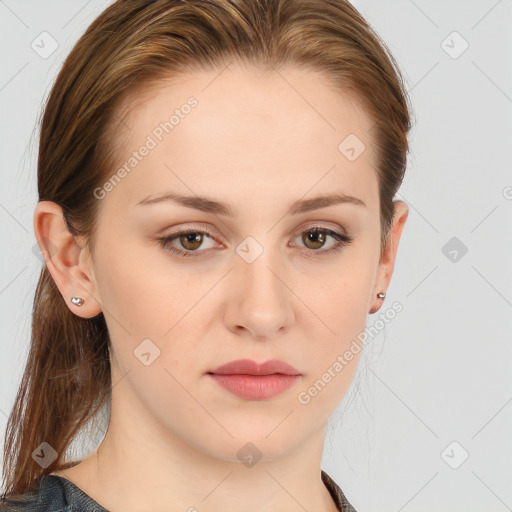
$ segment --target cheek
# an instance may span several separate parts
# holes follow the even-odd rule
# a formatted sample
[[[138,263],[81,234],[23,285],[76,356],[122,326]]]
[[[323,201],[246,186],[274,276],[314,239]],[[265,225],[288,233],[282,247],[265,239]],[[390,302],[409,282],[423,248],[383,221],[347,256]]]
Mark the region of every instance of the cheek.
[[[315,323],[317,331],[322,328],[323,334],[332,339],[336,344],[343,343],[347,336],[352,336],[359,330],[364,328],[368,313],[370,296],[374,283],[377,267],[376,262],[364,248],[356,248],[351,252],[347,252],[335,263],[315,274],[309,273],[301,278],[300,290],[299,295],[307,299],[306,303],[318,317]]]
[[[308,340],[316,340],[304,348],[310,356],[309,362],[311,370],[300,389],[305,393],[303,402],[298,396],[300,404],[316,403],[315,407],[336,408],[338,403],[344,396],[354,376],[363,349],[362,338],[368,317],[369,299],[374,282],[376,266],[369,256],[355,253],[353,257],[347,257],[337,271],[332,272],[329,279],[324,279],[322,286],[316,288],[318,292],[306,294],[307,303],[316,316],[306,312],[310,320],[305,323],[309,326]]]
[[[344,397],[352,381],[357,368],[363,347],[360,336],[364,331],[367,314],[365,295],[362,301],[349,294],[346,298],[355,302],[340,301],[336,304],[330,304],[330,315],[324,308],[324,314],[330,329],[327,335],[319,333],[325,333],[326,329],[323,325],[316,327],[316,335],[311,332],[309,339],[316,340],[305,347],[305,351],[308,355],[308,363],[309,373],[305,375],[297,397],[298,403],[304,406],[308,405],[323,413],[330,414],[339,404]]]
[[[161,384],[155,374],[163,375],[164,382],[171,377],[163,371],[167,368],[188,378],[192,354],[199,350],[197,346],[201,338],[197,333],[205,323],[205,303],[202,299],[217,281],[209,273],[199,277],[191,272],[186,274],[159,253],[159,247],[130,248],[112,243],[109,248],[98,255],[97,283],[100,289],[102,304],[114,352],[123,374],[132,370],[135,380],[142,371],[140,384],[143,388],[154,385],[159,388]],[[142,351],[158,355],[146,369],[136,355]],[[201,361],[195,361],[196,367]],[[152,381],[154,374],[157,381]],[[114,247],[120,248],[116,253]]]
[[[131,238],[121,235],[113,236],[106,240],[96,258],[96,276],[105,316],[111,318],[117,329],[124,329],[123,338],[128,334],[134,338],[160,336],[172,326],[174,313],[179,309],[179,304],[186,300],[189,290],[184,284],[179,272],[169,264],[165,267],[165,258],[158,252],[162,250],[157,246],[142,247],[134,241],[130,242]]]

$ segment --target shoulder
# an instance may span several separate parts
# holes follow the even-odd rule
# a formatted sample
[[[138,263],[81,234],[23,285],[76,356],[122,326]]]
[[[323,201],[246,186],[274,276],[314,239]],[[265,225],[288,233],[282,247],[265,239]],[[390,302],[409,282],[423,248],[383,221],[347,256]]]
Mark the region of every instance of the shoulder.
[[[321,473],[322,480],[329,491],[340,512],[357,512],[356,510],[350,503],[344,494],[341,489],[336,483],[326,472],[322,470]]]
[[[50,475],[44,475],[36,485],[35,483],[31,489],[22,494],[10,494],[0,499],[0,512],[40,512],[44,511],[53,512],[62,512],[70,510],[66,496],[62,478]]]
[[[70,481],[60,476],[54,475],[44,475],[37,484],[32,487],[29,491],[21,495],[8,495],[0,500],[0,512],[106,512],[106,510],[93,500],[79,488]]]

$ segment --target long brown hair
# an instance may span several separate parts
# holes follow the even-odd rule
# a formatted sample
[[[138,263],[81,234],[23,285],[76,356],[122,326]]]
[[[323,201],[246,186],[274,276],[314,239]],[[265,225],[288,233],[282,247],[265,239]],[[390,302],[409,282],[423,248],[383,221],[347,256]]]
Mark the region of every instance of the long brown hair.
[[[165,78],[184,71],[219,69],[234,59],[272,69],[289,64],[321,72],[340,93],[351,94],[360,101],[372,121],[380,199],[381,245],[383,250],[393,217],[393,199],[403,179],[408,151],[407,135],[411,127],[408,98],[398,66],[387,47],[355,8],[345,0],[118,0],[99,15],[78,41],[65,61],[50,92],[41,122],[37,175],[39,200],[53,201],[62,207],[70,233],[85,240],[93,252],[98,203],[93,191],[112,175],[115,156],[115,125],[119,103]],[[103,314],[87,319],[76,316],[67,307],[47,267],[43,265],[34,298],[30,351],[17,397],[7,424],[4,451],[3,495],[23,493],[44,475],[69,466],[65,452],[79,432],[109,399],[111,388],[108,332]],[[32,454],[42,443],[47,443],[56,453],[56,459],[44,469]]]

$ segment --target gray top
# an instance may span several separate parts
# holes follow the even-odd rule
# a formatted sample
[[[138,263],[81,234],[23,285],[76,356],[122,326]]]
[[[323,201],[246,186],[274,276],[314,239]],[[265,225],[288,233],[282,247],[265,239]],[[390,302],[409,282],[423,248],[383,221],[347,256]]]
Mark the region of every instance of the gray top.
[[[65,478],[55,475],[44,475],[32,490],[20,496],[8,496],[0,500],[0,512],[109,512],[73,483]],[[340,512],[356,512],[339,487],[326,473],[321,471],[322,480],[329,491]]]

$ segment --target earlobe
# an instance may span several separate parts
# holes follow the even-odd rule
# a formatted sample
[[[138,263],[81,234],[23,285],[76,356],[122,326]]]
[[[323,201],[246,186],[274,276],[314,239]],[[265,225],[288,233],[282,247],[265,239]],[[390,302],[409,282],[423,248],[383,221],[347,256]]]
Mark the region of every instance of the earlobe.
[[[83,318],[90,318],[98,315],[102,310],[99,300],[95,298],[97,292],[94,286],[92,271],[87,259],[80,256],[85,247],[81,247],[67,228],[62,209],[58,204],[50,201],[40,201],[36,206],[34,214],[34,232],[38,245],[43,256],[47,267],[61,293],[66,304],[72,312]]]
[[[403,201],[394,201],[394,213],[391,227],[387,239],[386,245],[380,259],[374,290],[372,297],[378,296],[378,290],[387,290],[393,273],[399,242],[408,216],[409,210],[408,205]],[[378,300],[378,304],[372,306],[369,311],[370,314],[376,313],[382,304],[382,300]]]
[[[386,296],[386,292],[384,291],[382,291],[376,294],[378,300],[382,301],[384,300]],[[380,309],[380,305],[376,307],[373,307],[369,310],[369,314],[373,314],[379,310]]]

